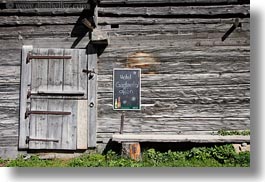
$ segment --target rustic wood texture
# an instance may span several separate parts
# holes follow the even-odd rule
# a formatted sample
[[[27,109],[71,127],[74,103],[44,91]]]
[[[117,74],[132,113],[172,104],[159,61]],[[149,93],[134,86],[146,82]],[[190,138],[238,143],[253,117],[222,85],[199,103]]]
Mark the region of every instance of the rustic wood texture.
[[[250,136],[242,136],[234,135],[228,136],[208,135],[145,135],[125,134],[114,134],[112,138],[113,141],[122,142],[184,142],[205,143],[242,143],[246,142],[249,143],[250,141]]]
[[[141,151],[140,144],[136,142],[136,143],[125,142],[123,143],[122,144],[122,150],[121,154],[126,157],[128,157],[132,159],[137,161],[141,160]]]
[[[139,112],[127,112],[124,127],[124,133],[151,134],[208,135],[221,129],[230,130],[242,130],[250,128],[250,49],[249,8],[248,1],[198,1],[166,1],[154,0],[152,5],[146,1],[102,0],[99,6],[99,16],[98,20],[99,28],[108,33],[110,44],[99,59],[98,65],[99,69],[98,84],[98,141],[105,143],[109,142],[108,138],[114,133],[119,132],[120,124],[120,113],[112,111],[112,78],[111,74],[113,68],[123,68],[134,66],[142,68],[142,99],[143,109]],[[241,17],[242,27],[237,29],[222,43],[221,38],[235,21],[234,17]],[[132,59],[132,56],[138,54],[143,55]],[[120,5],[119,9],[113,6]],[[227,10],[231,13],[223,12]]]
[[[112,69],[134,66],[142,68],[142,98],[143,110],[139,112],[131,112],[127,114],[124,129],[124,133],[167,134],[197,134],[209,134],[220,129],[235,130],[250,129],[250,21],[249,0],[150,0],[102,0],[98,7],[97,28],[109,36],[109,44],[98,60],[96,80],[98,85],[96,97],[97,121],[96,126],[90,126],[96,134],[93,144],[104,145],[108,143],[113,133],[119,132],[120,113],[112,111]],[[1,137],[0,147],[16,146],[18,141],[20,79],[21,49],[23,45],[34,45],[34,48],[71,48],[76,38],[70,35],[84,9],[0,9],[0,133]],[[234,22],[237,17],[243,26],[237,28],[224,42],[221,38]],[[85,49],[89,41],[89,37],[85,36],[76,47]],[[135,64],[135,60],[153,60],[153,64]],[[148,57],[132,58],[136,53],[146,53]]]
[[[169,4],[170,5],[181,5],[200,4],[208,4],[206,5],[213,4],[244,4],[244,3],[248,4],[251,2],[248,0],[101,0],[99,6],[105,6],[110,5],[108,6],[121,5],[126,5],[130,6],[135,5],[149,5],[149,6]]]
[[[97,55],[95,54],[90,54],[92,55],[88,55],[88,70],[94,71],[96,73],[92,73],[93,78],[92,76],[91,79],[89,74],[88,77],[88,118],[89,123],[88,124],[88,148],[92,148],[96,147],[97,140],[96,136],[97,128],[97,105],[97,84],[98,78],[97,73],[98,75],[97,60]]]
[[[78,102],[77,125],[77,149],[83,149],[83,150],[87,149],[88,143],[88,112],[86,112],[88,107],[88,104],[87,100],[79,100]]]
[[[21,83],[20,102],[20,108],[19,121],[20,119],[19,128],[19,143],[18,147],[21,149],[23,149],[28,148],[28,144],[26,144],[26,137],[29,136],[29,129],[28,131],[29,125],[29,118],[25,118],[26,109],[31,106],[29,104],[29,100],[27,97],[27,92],[30,88],[29,85],[31,82],[31,65],[27,64],[26,61],[28,53],[33,50],[33,47],[31,46],[23,46],[22,50],[21,65]],[[12,112],[7,112],[8,114],[12,114]],[[16,108],[18,106],[12,106]],[[4,130],[8,130],[8,128],[7,128]]]
[[[250,10],[249,5],[219,5],[217,6],[191,6],[177,7],[173,6],[157,7],[106,7],[108,8],[103,7],[99,7],[98,12],[99,16],[122,17],[124,16],[135,17],[141,16],[146,17],[184,17],[182,16],[191,17],[219,17],[223,16],[228,17],[249,17]]]

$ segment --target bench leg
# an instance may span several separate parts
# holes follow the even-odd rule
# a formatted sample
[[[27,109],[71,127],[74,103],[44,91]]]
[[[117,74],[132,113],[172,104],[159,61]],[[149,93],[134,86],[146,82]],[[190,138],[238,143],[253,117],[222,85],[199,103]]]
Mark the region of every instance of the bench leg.
[[[134,143],[130,143],[124,142],[122,144],[122,156],[125,156],[137,161],[141,160],[141,151],[140,144],[138,142]]]

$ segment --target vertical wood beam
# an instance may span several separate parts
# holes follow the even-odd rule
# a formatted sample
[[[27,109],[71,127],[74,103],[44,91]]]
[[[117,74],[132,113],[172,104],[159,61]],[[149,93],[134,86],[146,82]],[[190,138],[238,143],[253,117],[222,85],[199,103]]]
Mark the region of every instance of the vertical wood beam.
[[[31,64],[26,64],[27,56],[29,52],[33,50],[33,46],[29,45],[27,46],[23,46],[22,50],[22,54],[21,61],[22,59],[21,66],[21,79],[20,86],[21,84],[20,99],[20,108],[19,127],[19,149],[26,149],[28,148],[28,144],[26,144],[26,138],[29,134],[29,118],[25,119],[25,115],[27,106],[28,106],[27,102],[28,102],[27,94],[31,80]]]
[[[92,148],[96,147],[96,136],[97,130],[96,132],[97,126],[97,75],[98,71],[97,64],[97,54],[89,54],[88,57],[88,70],[93,70],[94,68],[95,73],[92,79],[88,79],[88,148]]]

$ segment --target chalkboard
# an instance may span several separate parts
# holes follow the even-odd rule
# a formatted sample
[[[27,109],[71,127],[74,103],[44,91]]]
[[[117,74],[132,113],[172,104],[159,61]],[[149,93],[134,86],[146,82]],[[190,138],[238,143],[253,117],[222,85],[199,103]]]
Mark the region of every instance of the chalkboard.
[[[114,69],[113,72],[113,109],[116,110],[140,110],[141,108],[141,69]]]

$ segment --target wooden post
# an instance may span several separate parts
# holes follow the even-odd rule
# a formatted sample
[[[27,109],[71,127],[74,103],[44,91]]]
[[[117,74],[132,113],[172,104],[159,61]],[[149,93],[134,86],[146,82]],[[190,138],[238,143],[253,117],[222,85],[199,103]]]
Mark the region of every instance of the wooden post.
[[[123,134],[124,123],[125,115],[123,110],[121,117],[121,121],[120,130],[120,134]]]
[[[141,151],[140,144],[137,142],[132,143],[124,142],[122,144],[122,156],[130,157],[132,159],[137,161],[141,160]]]

